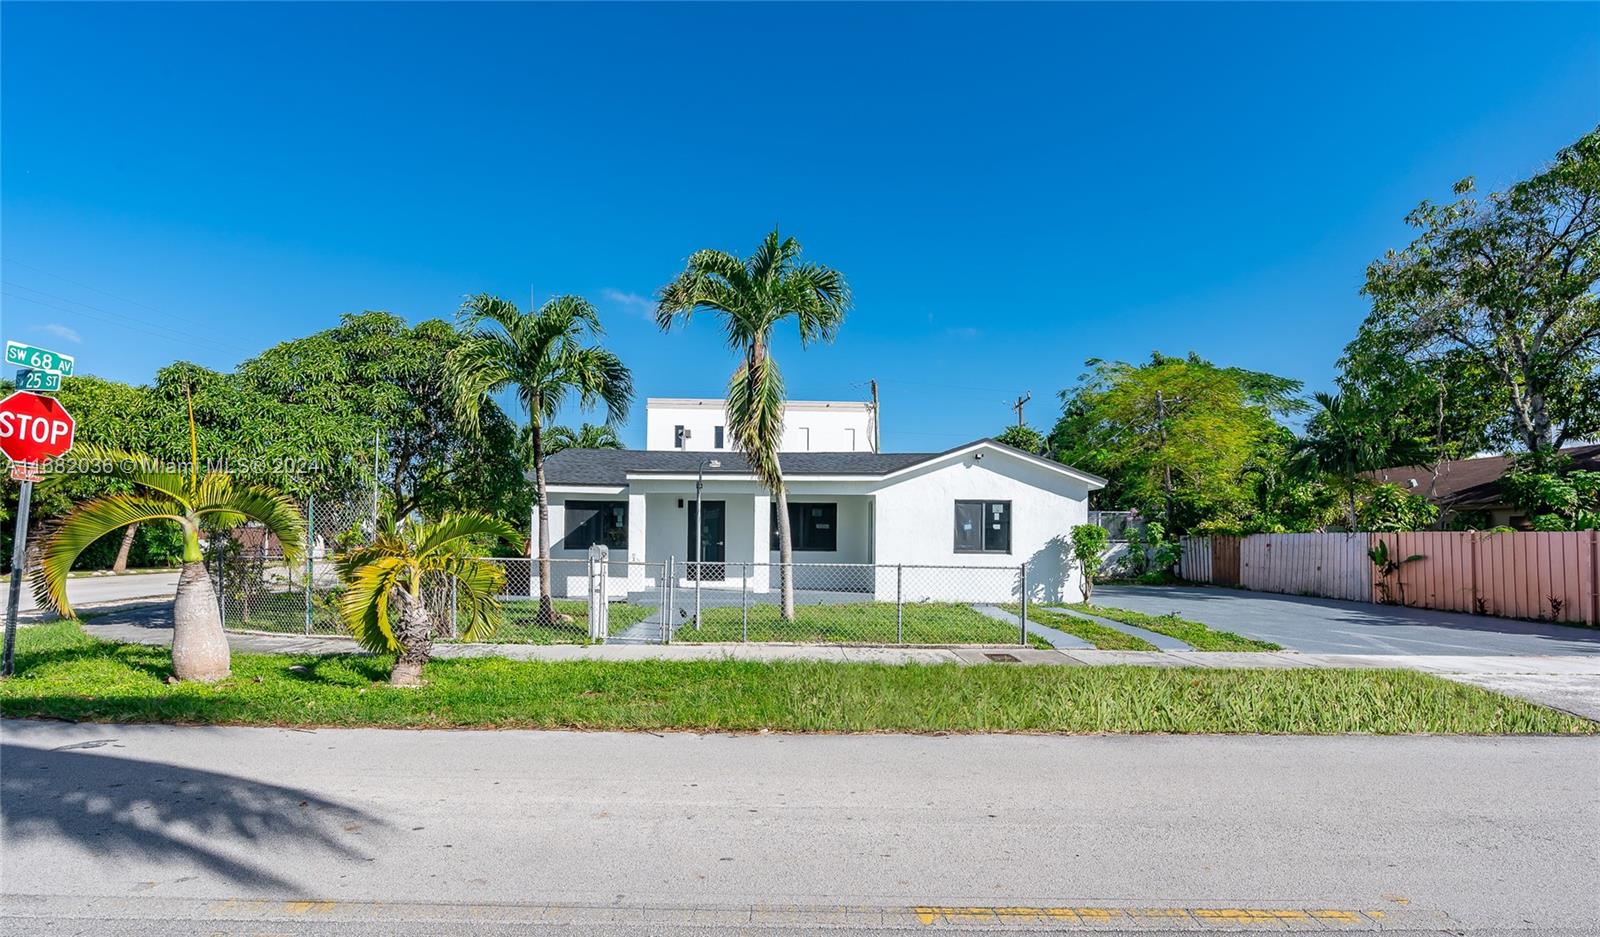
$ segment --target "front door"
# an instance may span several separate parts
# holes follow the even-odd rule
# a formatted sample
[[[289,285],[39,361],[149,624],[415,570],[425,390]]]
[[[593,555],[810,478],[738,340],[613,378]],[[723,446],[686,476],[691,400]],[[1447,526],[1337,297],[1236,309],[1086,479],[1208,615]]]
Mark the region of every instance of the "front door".
[[[725,501],[702,501],[704,520],[700,527],[701,542],[697,545],[695,537],[696,519],[696,505],[692,500],[688,504],[687,545],[688,565],[688,578],[709,581],[721,581],[725,579]],[[697,547],[704,566],[696,562]]]

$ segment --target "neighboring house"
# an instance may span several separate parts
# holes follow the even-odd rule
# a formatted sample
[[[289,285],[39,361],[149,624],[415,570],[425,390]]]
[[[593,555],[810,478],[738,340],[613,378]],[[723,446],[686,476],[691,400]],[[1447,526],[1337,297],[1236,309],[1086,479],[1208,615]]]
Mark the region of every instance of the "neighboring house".
[[[1510,503],[1503,489],[1502,480],[1511,467],[1511,457],[1501,455],[1443,462],[1435,466],[1401,466],[1368,473],[1375,481],[1397,485],[1438,505],[1445,520],[1450,516],[1482,512],[1485,527],[1507,526],[1526,529],[1531,525],[1524,512]],[[1572,468],[1600,472],[1600,444],[1565,448],[1562,452],[1570,457]]]
[[[797,590],[870,593],[881,599],[894,599],[894,565],[1015,568],[1030,563],[1030,592],[1040,600],[1065,601],[1079,598],[1068,540],[1072,527],[1088,522],[1088,493],[1104,486],[1104,479],[984,438],[939,453],[881,453],[870,445],[876,430],[871,409],[858,403],[792,402],[785,414],[785,448],[780,458],[788,496]],[[704,581],[735,582],[757,594],[777,589],[776,502],[750,472],[742,454],[732,450],[724,429],[721,450],[702,444],[716,441],[722,422],[721,401],[650,400],[647,404],[647,450],[563,450],[546,461],[554,558],[578,559],[596,542],[611,549],[613,574],[638,579],[638,570],[618,572],[618,562],[659,564],[673,557],[684,576],[694,552],[695,483],[702,470]],[[946,579],[952,594],[962,586],[960,569],[919,580]],[[961,598],[922,585],[917,599]],[[819,449],[855,439],[857,450]]]

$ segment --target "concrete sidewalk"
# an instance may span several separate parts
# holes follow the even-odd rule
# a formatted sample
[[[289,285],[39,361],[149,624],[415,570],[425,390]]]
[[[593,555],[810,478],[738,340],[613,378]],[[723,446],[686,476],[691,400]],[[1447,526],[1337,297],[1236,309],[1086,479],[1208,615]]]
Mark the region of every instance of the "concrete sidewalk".
[[[891,664],[1015,664],[1077,666],[1136,666],[1222,668],[1410,669],[1481,687],[1600,721],[1600,656],[1315,654],[1290,651],[1262,652],[1140,651],[1023,648],[1015,645],[947,647],[750,644],[594,645],[459,644],[441,643],[435,647],[435,658],[497,657],[533,661],[596,660],[695,660],[820,661]],[[163,645],[171,643],[170,603],[124,603],[93,608],[94,616],[83,623],[85,632],[106,640]],[[347,637],[230,633],[230,645],[236,652],[296,654],[361,653],[360,646]]]

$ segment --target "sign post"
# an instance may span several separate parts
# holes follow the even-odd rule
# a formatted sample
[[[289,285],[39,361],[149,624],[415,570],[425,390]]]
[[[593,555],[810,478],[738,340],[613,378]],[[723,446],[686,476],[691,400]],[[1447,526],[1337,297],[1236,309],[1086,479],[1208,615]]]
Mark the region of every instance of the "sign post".
[[[0,401],[0,449],[12,462],[11,477],[21,481],[6,609],[3,654],[0,658],[0,676],[10,677],[14,672],[14,648],[21,588],[26,568],[27,545],[26,540],[33,484],[39,477],[38,464],[65,454],[72,446],[76,425],[69,412],[55,399],[20,389]],[[44,372],[52,376],[57,388],[62,375],[71,373],[73,362],[71,357],[9,341],[5,350],[7,362],[23,365],[34,373]]]

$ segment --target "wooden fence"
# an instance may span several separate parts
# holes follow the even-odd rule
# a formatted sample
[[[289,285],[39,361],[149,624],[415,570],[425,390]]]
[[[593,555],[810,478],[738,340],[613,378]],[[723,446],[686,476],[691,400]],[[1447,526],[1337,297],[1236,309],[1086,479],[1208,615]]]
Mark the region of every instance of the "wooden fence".
[[[1191,581],[1243,587],[1252,590],[1372,602],[1391,602],[1417,607],[1517,618],[1600,624],[1600,531],[1574,532],[1419,532],[1397,533],[1262,534],[1243,537],[1183,537],[1180,576]],[[1395,560],[1408,560],[1385,582],[1367,553],[1381,541]]]

